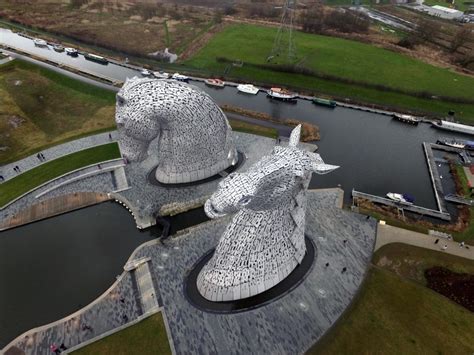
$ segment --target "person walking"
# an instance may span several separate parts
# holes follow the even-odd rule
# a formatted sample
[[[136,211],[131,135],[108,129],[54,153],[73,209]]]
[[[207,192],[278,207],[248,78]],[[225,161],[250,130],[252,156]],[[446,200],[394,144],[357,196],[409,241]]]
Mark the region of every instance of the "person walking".
[[[110,133],[108,134],[109,140],[112,140],[112,134]]]
[[[3,176],[4,175],[0,175],[0,181],[3,182],[5,180]]]
[[[45,155],[44,157],[43,153],[39,153],[41,157],[43,160],[44,162],[46,160]]]
[[[434,244],[438,244],[439,240],[439,238],[435,240]]]

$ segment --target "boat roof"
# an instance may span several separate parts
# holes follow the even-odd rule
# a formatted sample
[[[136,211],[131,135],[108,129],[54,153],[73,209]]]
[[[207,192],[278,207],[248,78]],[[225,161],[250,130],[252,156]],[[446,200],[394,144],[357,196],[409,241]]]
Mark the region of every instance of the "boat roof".
[[[463,129],[474,132],[474,127],[472,126],[462,124],[446,121],[442,120],[444,121],[441,121],[442,126],[450,127],[459,129]]]

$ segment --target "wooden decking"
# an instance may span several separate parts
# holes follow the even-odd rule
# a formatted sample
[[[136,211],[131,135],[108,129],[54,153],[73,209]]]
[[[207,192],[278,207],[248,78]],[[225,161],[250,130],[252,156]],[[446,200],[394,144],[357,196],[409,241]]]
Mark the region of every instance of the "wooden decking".
[[[31,206],[26,209],[19,212],[9,219],[0,225],[0,231],[19,226],[46,218],[50,217],[81,208],[99,203],[111,199],[106,193],[78,192],[49,199],[38,203]]]

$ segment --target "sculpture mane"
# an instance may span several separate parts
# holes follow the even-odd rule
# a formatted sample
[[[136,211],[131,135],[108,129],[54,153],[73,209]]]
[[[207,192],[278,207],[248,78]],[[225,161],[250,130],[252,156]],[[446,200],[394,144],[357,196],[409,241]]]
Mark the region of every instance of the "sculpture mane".
[[[140,161],[146,158],[149,145],[154,139],[158,138],[158,151],[152,153],[158,155],[159,163],[156,172],[156,177],[159,182],[166,183],[183,183],[201,180],[217,174],[232,165],[236,164],[238,157],[234,146],[231,128],[223,112],[207,94],[194,88],[190,85],[172,80],[141,79],[134,78],[127,81],[117,95],[116,114],[116,121],[119,133],[119,142],[122,153],[129,161]]]
[[[288,276],[301,262],[306,252],[304,237],[306,200],[305,194],[313,172],[324,174],[332,171],[338,167],[325,164],[318,154],[296,148],[300,138],[301,125],[293,130],[288,147],[276,146],[271,155],[264,157],[246,172],[231,174],[220,183],[218,189],[205,204],[205,212],[209,217],[214,218],[237,212],[223,234],[216,248],[214,255],[201,271],[197,280],[197,287],[202,296],[211,301],[230,301],[254,296],[271,288]]]

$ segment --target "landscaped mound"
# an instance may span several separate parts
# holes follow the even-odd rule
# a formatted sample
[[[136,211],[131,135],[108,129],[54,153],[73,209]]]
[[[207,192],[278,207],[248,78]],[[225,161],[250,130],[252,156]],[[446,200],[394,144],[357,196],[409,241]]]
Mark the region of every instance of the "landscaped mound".
[[[434,267],[426,270],[425,273],[425,277],[427,281],[427,286],[437,292],[447,297],[473,312],[474,312],[474,275],[463,273],[459,273],[453,272],[446,268],[440,267]]]

